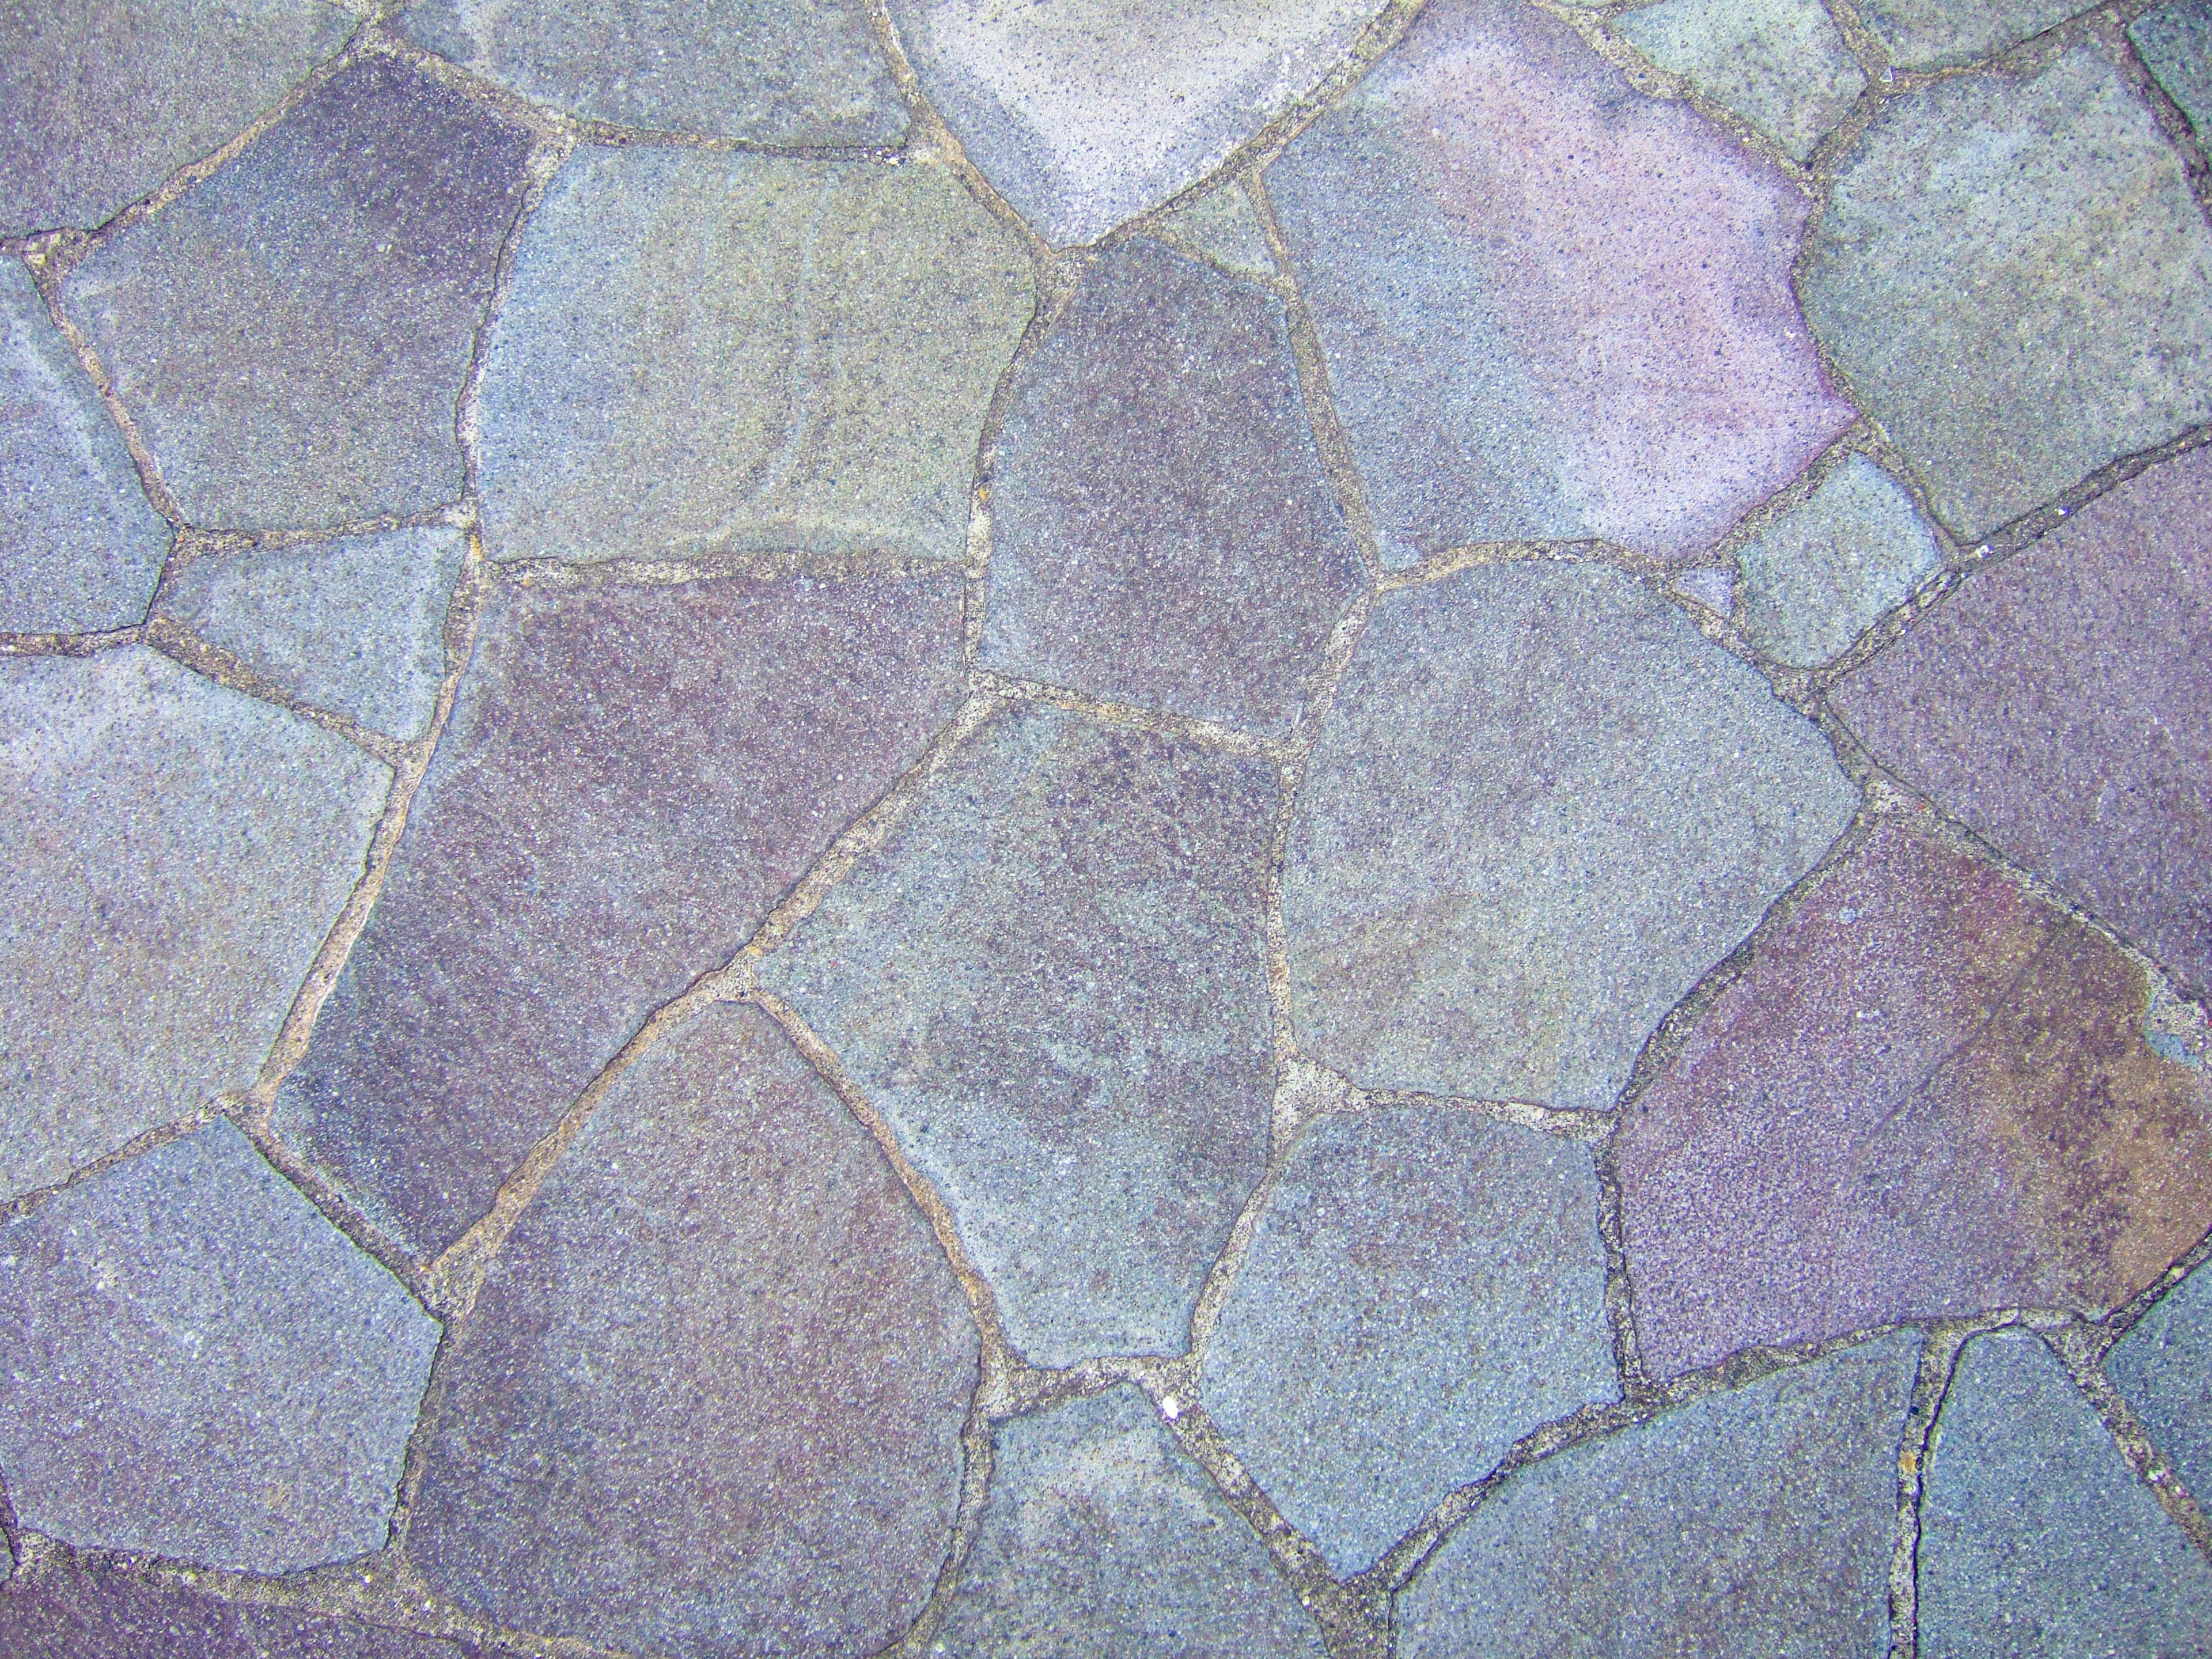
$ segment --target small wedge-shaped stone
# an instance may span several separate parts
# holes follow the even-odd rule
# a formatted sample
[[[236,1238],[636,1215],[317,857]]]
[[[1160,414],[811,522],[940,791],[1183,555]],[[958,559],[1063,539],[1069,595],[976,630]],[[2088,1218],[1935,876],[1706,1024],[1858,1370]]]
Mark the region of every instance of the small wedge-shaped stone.
[[[1438,0],[1368,78],[1294,142],[1266,175],[1319,331],[1339,414],[1365,483],[1387,562],[1402,565],[1455,545],[1516,538],[1602,538],[1668,555],[1699,548],[1793,477],[1853,418],[1826,387],[1789,281],[1808,204],[1775,172],[1681,103],[1641,98],[1565,23],[1516,0]]]
[[[2191,1493],[2212,1497],[2212,1272],[2200,1267],[2151,1308],[2106,1357],[2106,1371]]]
[[[1889,1638],[1888,1578],[1897,1517],[1897,1448],[1917,1366],[1918,1337],[1903,1331],[1668,1413],[1654,1421],[1557,1454],[1509,1477],[1448,1540],[1397,1601],[1398,1652],[1407,1659],[1547,1659],[1564,1653],[1629,1656],[1755,1654],[1786,1659],[1881,1655]]]
[[[2082,9],[2076,0],[1865,0],[1858,9],[1861,21],[1902,68],[1923,69],[1961,64],[1996,53],[2052,26]]]
[[[651,147],[587,150],[559,174],[521,240],[513,289],[489,337],[482,391],[483,516],[492,556],[600,559],[732,548],[876,549],[945,560],[964,557],[974,468],[989,399],[1033,309],[1034,273],[1018,240],[941,165],[806,160]]]
[[[363,1554],[382,1547],[406,1449],[440,1330],[387,1270],[358,1249],[265,1162],[235,1127],[222,1121],[106,1170],[0,1230],[0,1467],[20,1522],[51,1538],[264,1573],[282,1573]]]
[[[1334,700],[1310,764],[1289,840],[1284,899],[1293,1018],[1308,1051],[1365,1085],[1607,1109],[1657,1022],[1822,854],[1849,822],[1858,799],[1823,740],[1749,669],[1704,640],[1680,611],[1608,567],[1528,562],[1478,568],[1385,596]]]
[[[2212,131],[2212,3],[2205,0],[2179,0],[2136,20],[2127,29],[2130,40],[2164,90],[2187,118],[2201,142]]]
[[[1267,852],[1278,798],[1272,765],[1028,705],[997,718],[954,760],[906,822],[760,968],[761,981],[791,1001],[836,1052],[949,1202],[968,1253],[994,1288],[1009,1337],[1033,1362],[1062,1366],[1094,1353],[1180,1352],[1200,1284],[1266,1163],[1273,1077],[1261,928]]]
[[[139,647],[82,658],[0,661],[0,1048],[8,1072],[0,1091],[0,1200],[50,1183],[149,1127],[184,1117],[218,1094],[249,1087],[355,882],[392,780],[386,768],[344,740],[267,704],[216,685]]]
[[[1686,78],[1701,92],[1739,116],[1802,161],[1837,124],[1865,88],[1864,75],[1820,0],[1666,0],[1618,15],[1618,32],[1654,63]]]
[[[1233,1653],[1243,1659],[1322,1659],[1319,1634],[1247,1523],[1231,1510],[1206,1476],[1184,1456],[1142,1395],[1127,1385],[998,1427],[989,1509],[935,1644],[951,1659],[1085,1659],[1109,1653],[1118,1659],[1203,1659]]]
[[[1789,666],[1812,668],[1838,656],[1870,623],[1910,599],[1916,587],[1942,568],[1942,551],[1907,493],[1865,456],[1852,455],[1830,475],[1805,502],[1768,527],[1738,555],[1745,579],[1745,631],[1759,647]]]
[[[1232,274],[1264,280],[1274,278],[1278,274],[1273,257],[1249,195],[1243,188],[1232,181],[1168,216],[1160,226],[1161,234],[1174,245],[1188,248]]]
[[[434,1252],[483,1215],[501,1181],[654,1008],[735,952],[790,884],[914,760],[956,708],[961,592],[957,568],[941,574],[722,578],[672,586],[507,588],[495,595],[379,903],[319,1018],[309,1051],[279,1098],[276,1121],[417,1249]]]
[[[762,1012],[722,1004],[664,1036],[623,1076],[524,1212],[488,1274],[453,1359],[409,1533],[410,1554],[434,1585],[507,1625],[681,1659],[765,1654],[878,1652],[918,1614],[947,1549],[962,1479],[960,1434],[977,1375],[978,1339],[961,1290],[928,1227],[878,1146]]]
[[[232,162],[166,209],[101,244],[65,281],[65,304],[92,337],[188,522],[210,529],[309,528],[423,511],[459,496],[463,482],[456,411],[503,239],[522,201],[528,134],[393,58],[373,57],[326,82]]]

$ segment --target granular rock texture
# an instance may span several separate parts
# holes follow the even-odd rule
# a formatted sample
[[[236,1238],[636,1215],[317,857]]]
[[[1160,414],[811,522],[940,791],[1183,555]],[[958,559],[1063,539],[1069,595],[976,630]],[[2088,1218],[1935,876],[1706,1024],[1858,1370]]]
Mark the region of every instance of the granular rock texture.
[[[1772,524],[1738,553],[1746,586],[1746,630],[1753,641],[1784,665],[1814,668],[1841,654],[1871,623],[1894,611],[1943,567],[1942,551],[1908,495],[1865,457],[1853,455],[1827,477],[1805,502]]]
[[[1757,0],[1747,5],[1731,0],[1665,0],[1620,14],[1620,33],[1655,64],[1685,77],[1702,93],[1741,118],[1802,161],[1837,125],[1865,87],[1865,76],[1843,36],[1818,0]]]
[[[2112,1349],[2105,1362],[2107,1373],[2136,1414],[2153,1441],[2193,1492],[2212,1492],[2212,1274],[2199,1269],[2160,1298]]]

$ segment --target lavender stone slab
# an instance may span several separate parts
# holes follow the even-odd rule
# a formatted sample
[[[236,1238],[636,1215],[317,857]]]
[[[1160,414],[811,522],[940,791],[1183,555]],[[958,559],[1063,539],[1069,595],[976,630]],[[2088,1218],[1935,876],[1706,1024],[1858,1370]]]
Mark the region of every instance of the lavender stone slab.
[[[2203,0],[2179,0],[2136,19],[2128,28],[2129,36],[2147,66],[2188,119],[2201,141],[2212,128],[2212,4]]]
[[[2212,1275],[2200,1268],[2160,1299],[2106,1355],[2106,1370],[2192,1493],[2212,1493]]]
[[[1737,555],[1744,574],[1747,633],[1757,646],[1786,665],[1813,668],[1840,654],[1872,622],[1905,602],[1919,585],[1942,568],[1943,553],[1907,492],[1865,457],[1854,454],[1827,477],[1805,503],[1779,520]]]
[[[1840,33],[1818,0],[1665,0],[1619,15],[1618,33],[1655,64],[1687,79],[1703,94],[1739,116],[1802,162],[1842,118],[1865,88],[1865,77]]]
[[[2057,24],[2080,9],[2072,0],[1867,0],[1861,11],[1862,21],[1900,67],[1923,69],[1960,64],[1989,56]]]

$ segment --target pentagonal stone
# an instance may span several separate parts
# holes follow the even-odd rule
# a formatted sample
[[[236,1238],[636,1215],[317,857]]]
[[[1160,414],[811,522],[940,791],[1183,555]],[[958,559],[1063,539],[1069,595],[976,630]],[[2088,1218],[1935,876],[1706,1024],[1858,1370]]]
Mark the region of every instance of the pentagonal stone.
[[[1960,64],[1992,54],[2055,25],[2081,9],[2071,0],[1868,0],[1858,9],[1861,20],[1900,66],[1921,69]]]
[[[1608,1108],[1657,1022],[1814,862],[1849,822],[1858,799],[1825,743],[1744,665],[1706,642],[1680,611],[1622,574],[1600,566],[1532,562],[1486,567],[1385,596],[1335,696],[1310,761],[1289,840],[1284,899],[1293,1016],[1302,1045],[1363,1085]]]
[[[2212,1224],[2212,1086],[2201,1069],[2160,1057],[2142,1035],[2148,989],[2141,970],[2107,940],[1984,866],[1887,823],[1823,879],[1702,1015],[1684,1048],[1638,1098],[1615,1146],[1625,1230],[1645,1357],[1662,1373],[1705,1364],[1745,1345],[1802,1340],[1900,1320],[2030,1304],[2099,1312],[2142,1289]]]
[[[0,663],[0,1056],[6,1065],[0,1123],[0,1199],[51,1183],[149,1127],[185,1116],[216,1095],[251,1085],[324,939],[363,871],[364,851],[392,781],[388,769],[343,740],[270,706],[205,681],[150,651],[133,647],[85,659],[19,659]]]
[[[1231,182],[1169,216],[1159,226],[1163,234],[1178,245],[1189,248],[1231,273],[1267,281],[1278,275],[1273,258],[1249,197],[1242,187]]]
[[[1615,27],[1650,61],[1689,80],[1701,93],[1735,113],[1799,160],[1803,161],[1863,91],[1866,78],[1820,0],[1663,0],[1619,15]]]
[[[2150,447],[2212,416],[2212,240],[2173,149],[2103,50],[2085,45],[2030,76],[1990,73],[1960,76],[1887,104],[1844,162],[1806,257],[1800,284],[1808,318],[1869,409],[1922,471],[1936,514],[1963,542],[1984,536],[2118,457]]]
[[[2053,879],[2150,950],[2199,994],[2212,986],[2212,807],[2203,781],[2212,772],[2212,708],[2203,691],[2212,680],[2212,449],[2200,449],[2152,469],[2084,507],[2029,550],[1974,577],[1830,695],[1834,706],[1879,760],[2019,860]]]
[[[936,1641],[951,1659],[1019,1654],[1032,1659],[1075,1659],[1095,1653],[1158,1659],[1231,1652],[1259,1659],[1322,1659],[1318,1633],[1249,1527],[1231,1510],[1203,1473],[1184,1457],[1140,1393],[1127,1386],[998,1426],[989,1508]]]
[[[760,971],[837,1052],[951,1206],[968,1253],[994,1286],[1009,1337],[1036,1364],[1065,1365],[1091,1353],[1180,1352],[1201,1281],[1266,1162],[1273,1069],[1261,925],[1267,851],[1278,799],[1273,767],[1142,732],[1103,726],[1028,705],[997,719],[963,752],[879,852],[835,890]]]
[[[1586,1404],[1620,1397],[1604,1306],[1605,1257],[1597,1229],[1598,1186],[1589,1148],[1453,1109],[1410,1109],[1322,1117],[1299,1142],[1270,1197],[1203,1362],[1202,1401],[1246,1468],[1340,1574],[1349,1576],[1375,1559],[1454,1487],[1483,1475],[1522,1434]]]
[[[1746,631],[1755,644],[1778,660],[1793,666],[1814,667],[1838,655],[1873,622],[1905,602],[1919,585],[1942,568],[1942,552],[1908,493],[1863,456],[1853,455],[1827,477],[1803,505],[1790,512],[1739,551],[1744,577]]]
[[[933,1235],[879,1148],[762,1012],[724,1004],[665,1036],[623,1075],[525,1212],[490,1269],[455,1354],[408,1535],[410,1555],[434,1585],[512,1626],[686,1659],[734,1654],[877,1652],[918,1614],[947,1549],[962,1479],[960,1433],[977,1375],[978,1341],[963,1295]]]
[[[1256,8],[1245,0],[1083,0],[1048,9],[1006,5],[1001,0],[893,0],[890,9],[924,88],[962,142],[967,155],[1041,235],[1057,246],[1086,243],[1206,175],[1278,112],[1315,86],[1345,58],[1376,7],[1370,0],[1285,0]]]
[[[2212,128],[2212,4],[2206,0],[2179,0],[2136,19],[2127,31],[2146,65],[2189,120],[2201,141]]]
[[[1402,42],[1341,102],[1299,137],[1266,176],[1320,335],[1339,411],[1390,563],[1400,566],[1454,545],[1504,539],[1601,538],[1663,554],[1705,545],[1744,510],[1784,484],[1853,417],[1826,386],[1788,279],[1808,204],[1778,175],[1680,102],[1642,99],[1563,21],[1510,0],[1446,0],[1424,12]]]
[[[506,588],[495,594],[379,903],[319,1018],[308,1053],[278,1097],[277,1121],[416,1249],[436,1250],[483,1215],[501,1181],[651,1012],[740,947],[780,896],[911,763],[957,705],[961,590],[957,569],[940,574],[724,578],[667,586]]]
[[[1521,1659],[1574,1651],[1626,1655],[1753,1653],[1803,1659],[1883,1653],[1890,1634],[1887,1587],[1896,1525],[1898,1446],[1917,1365],[1918,1335],[1901,1331],[1550,1456],[1509,1477],[1448,1540],[1397,1602],[1398,1650],[1408,1659]]]
[[[2093,1653],[2179,1656],[2212,1644],[2212,1568],[2125,1462],[2103,1424],[2046,1346],[2026,1333],[2001,1332],[1967,1343],[1939,1417],[1923,1480],[1918,1549],[1919,1650],[1932,1659],[1978,1659],[1978,1656]]]
[[[810,160],[654,147],[587,150],[559,174],[521,239],[513,290],[489,336],[481,397],[483,514],[492,556],[597,559],[724,548],[880,549],[946,560],[964,556],[973,472],[986,411],[1033,307],[1034,272],[1018,240],[941,165]]]
[[[311,527],[422,511],[459,496],[463,484],[456,410],[503,238],[521,202],[528,134],[393,58],[371,57],[325,83],[230,164],[167,208],[100,246],[66,280],[64,300],[90,335],[188,521],[210,528]]]
[[[2108,1375],[2130,1404],[2153,1440],[2193,1492],[2212,1494],[2212,1273],[2199,1269],[2156,1303],[2109,1353],[2106,1364]]]
[[[1282,301],[1147,240],[1131,240],[1099,260],[1048,343],[1018,370],[996,453],[984,664],[1113,699],[1274,732],[1288,728],[1335,623],[1365,583],[1362,564],[1322,471],[1304,410]]]
[[[862,0],[800,0],[795,4],[755,0],[589,0],[583,5],[551,0],[430,0],[404,13],[399,27],[412,40],[527,97],[580,116],[636,127],[791,145],[895,144],[907,130],[905,108],[876,48]]]
[[[0,322],[5,328],[5,356],[0,358],[0,632],[91,632],[125,626],[142,620],[169,549],[169,527],[149,504],[125,444],[74,354],[53,329],[35,285],[20,263],[0,263]]]
[[[340,7],[300,0],[234,0],[217,7],[182,0],[81,0],[77,3],[9,6],[0,16],[0,236],[21,236],[41,229],[96,226],[161,184],[174,170],[218,149],[342,46],[360,20]]]
[[[276,1574],[368,1553],[383,1546],[405,1449],[438,1340],[438,1328],[384,1267],[361,1252],[263,1160],[242,1133],[222,1120],[70,1188],[0,1233],[0,1463],[20,1522],[70,1544],[137,1550],[226,1567]]]

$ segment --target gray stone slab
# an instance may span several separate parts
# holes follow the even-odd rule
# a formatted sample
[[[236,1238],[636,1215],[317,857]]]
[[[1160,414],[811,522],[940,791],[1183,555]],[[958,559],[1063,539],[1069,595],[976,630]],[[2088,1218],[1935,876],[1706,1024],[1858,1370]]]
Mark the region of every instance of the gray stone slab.
[[[1960,64],[1989,56],[2057,24],[2081,9],[2075,0],[1867,0],[1860,8],[1861,19],[1900,67],[1923,69]]]
[[[2201,142],[2212,129],[2212,0],[2179,0],[2136,19],[2128,28],[2130,39],[2165,91],[2186,116]]]
[[[1869,624],[1904,603],[1920,585],[1943,568],[1943,553],[1907,491],[1863,456],[1853,455],[1827,477],[1805,503],[1785,515],[1738,552],[1745,590],[1745,630],[1754,644],[1780,662],[1796,667],[1814,667],[1840,654]]]
[[[1687,79],[1703,94],[1739,116],[1801,161],[1839,121],[1866,86],[1864,75],[1824,7],[1814,0],[1663,0],[1618,15],[1618,32],[1653,63]]]
[[[2148,1432],[2201,1504],[2212,1498],[2212,1273],[2201,1267],[2160,1298],[2112,1350],[2105,1360],[2107,1375],[2132,1407]]]
[[[1164,232],[1231,273],[1261,279],[1275,277],[1277,267],[1251,200],[1243,187],[1232,180],[1168,216],[1161,224]]]

